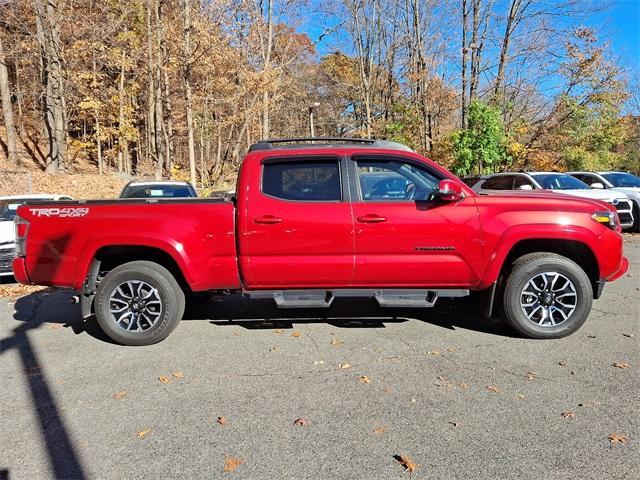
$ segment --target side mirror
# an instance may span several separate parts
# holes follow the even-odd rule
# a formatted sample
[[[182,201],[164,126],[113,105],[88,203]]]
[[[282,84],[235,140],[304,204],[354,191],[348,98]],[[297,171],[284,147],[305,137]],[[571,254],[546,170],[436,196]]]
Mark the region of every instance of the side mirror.
[[[604,189],[604,185],[602,183],[598,182],[595,182],[590,185],[590,187],[596,189]]]
[[[519,190],[523,190],[528,191],[533,190],[533,189],[532,185],[528,184],[523,184],[518,187]]]
[[[453,202],[461,200],[464,196],[460,184],[452,180],[445,179],[445,180],[440,181],[438,188],[438,197],[444,201]]]

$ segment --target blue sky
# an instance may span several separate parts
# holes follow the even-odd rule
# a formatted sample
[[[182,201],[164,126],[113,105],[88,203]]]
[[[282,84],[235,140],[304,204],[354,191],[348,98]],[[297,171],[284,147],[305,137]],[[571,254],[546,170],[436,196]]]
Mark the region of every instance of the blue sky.
[[[611,23],[605,27],[610,31],[612,52],[629,62],[629,67],[634,70],[636,75],[640,75],[640,0],[613,0],[611,11],[604,16],[609,17],[609,22],[604,18],[604,24]]]

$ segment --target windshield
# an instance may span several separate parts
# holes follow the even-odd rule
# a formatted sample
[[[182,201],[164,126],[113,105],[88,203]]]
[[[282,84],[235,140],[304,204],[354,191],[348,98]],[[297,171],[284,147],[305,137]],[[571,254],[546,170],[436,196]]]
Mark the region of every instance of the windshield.
[[[559,173],[557,174],[531,174],[531,177],[539,183],[543,189],[556,190],[581,189],[591,189],[588,185],[581,181],[569,175]]]
[[[21,205],[21,200],[15,200],[8,201],[0,201],[0,221],[13,221],[16,215],[18,207]]]
[[[196,197],[196,195],[188,185],[168,185],[158,184],[156,185],[132,185],[125,188],[121,195],[121,198],[174,198]]]
[[[615,187],[640,187],[640,177],[627,173],[606,173],[601,175]]]

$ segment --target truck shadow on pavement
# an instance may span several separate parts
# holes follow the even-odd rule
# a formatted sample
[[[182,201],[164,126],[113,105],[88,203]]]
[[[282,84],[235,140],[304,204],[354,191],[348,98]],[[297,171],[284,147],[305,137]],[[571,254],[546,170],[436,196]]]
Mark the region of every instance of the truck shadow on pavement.
[[[412,320],[424,322],[450,330],[463,329],[477,331],[502,336],[515,337],[514,332],[500,321],[485,319],[477,310],[470,299],[440,300],[436,308],[381,308],[373,299],[336,299],[331,307],[318,309],[278,309],[272,300],[252,300],[236,295],[222,297],[213,297],[208,301],[191,302],[187,307],[183,320],[197,320],[208,319],[212,325],[221,326],[237,325],[247,329],[293,328],[293,324],[303,324],[324,323],[340,328],[385,328],[386,324],[406,322]]]
[[[37,315],[37,308],[46,298],[42,292],[34,299],[27,311],[24,311],[24,302],[19,299],[16,303],[16,311],[22,308],[22,313],[16,313],[15,318],[24,322],[14,329],[11,336],[0,340],[0,355],[13,351],[18,352],[24,378],[27,385],[34,411],[41,433],[51,469],[51,477],[56,478],[65,478],[82,479],[86,478],[79,456],[76,452],[58,407],[50,385],[42,369],[38,353],[29,337],[29,332],[39,328],[47,321],[46,317]],[[5,469],[0,469],[0,479],[9,478],[9,471]],[[23,307],[18,307],[18,303],[22,303]]]

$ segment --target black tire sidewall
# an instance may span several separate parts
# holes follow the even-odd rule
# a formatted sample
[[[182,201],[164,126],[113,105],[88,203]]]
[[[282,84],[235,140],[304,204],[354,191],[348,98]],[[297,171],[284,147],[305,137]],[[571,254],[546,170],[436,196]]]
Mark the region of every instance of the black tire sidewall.
[[[517,331],[530,338],[547,339],[559,338],[569,335],[577,330],[583,325],[590,313],[593,299],[593,288],[585,272],[574,262],[566,258],[554,255],[547,257],[541,257],[523,265],[519,268],[515,267],[507,282],[504,292],[503,304],[506,318]],[[548,327],[539,326],[527,319],[520,305],[520,299],[521,293],[528,281],[536,275],[547,271],[555,271],[567,277],[573,284],[576,289],[577,297],[577,307],[569,319],[554,327]]]
[[[159,265],[146,265],[147,262],[132,262],[118,267],[107,274],[98,287],[95,300],[95,308],[96,318],[103,331],[112,339],[120,344],[137,346],[154,344],[166,338],[175,328],[181,319],[184,309],[184,295],[169,272]],[[154,326],[143,332],[128,332],[117,326],[111,318],[109,307],[109,301],[111,294],[116,287],[122,283],[131,280],[141,280],[156,288],[162,304],[162,314]],[[179,301],[182,294],[182,302]]]

